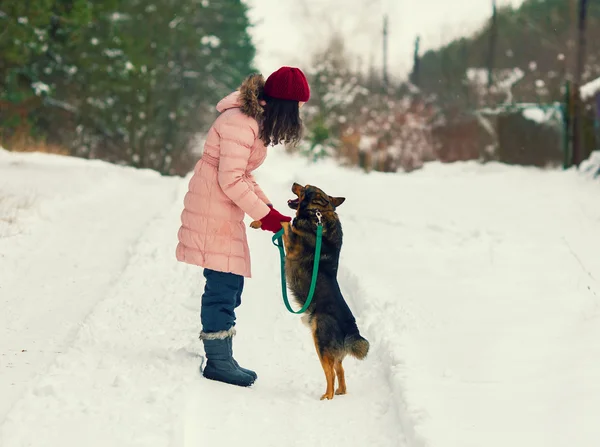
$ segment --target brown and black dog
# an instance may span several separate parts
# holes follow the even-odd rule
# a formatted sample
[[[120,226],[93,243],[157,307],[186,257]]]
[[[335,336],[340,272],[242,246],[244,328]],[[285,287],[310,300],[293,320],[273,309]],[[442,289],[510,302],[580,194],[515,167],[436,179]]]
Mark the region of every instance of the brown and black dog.
[[[312,302],[303,317],[304,322],[311,328],[317,353],[326,377],[326,391],[320,399],[332,399],[334,395],[334,384],[337,375],[338,385],[335,394],[341,395],[347,392],[344,370],[342,363],[345,357],[349,355],[361,360],[365,358],[369,350],[369,342],[361,336],[354,317],[341,292],[337,279],[338,267],[343,235],[342,228],[336,209],[346,200],[342,197],[331,197],[319,188],[309,185],[304,187],[294,182],[291,190],[298,198],[288,201],[289,207],[295,210],[296,214],[291,224],[283,221],[282,225],[284,230],[283,240],[286,256],[285,268],[287,284],[298,304],[304,306],[310,289],[315,254],[317,225],[320,218],[323,226],[322,241],[317,280]],[[253,222],[253,228],[257,228],[261,222]]]

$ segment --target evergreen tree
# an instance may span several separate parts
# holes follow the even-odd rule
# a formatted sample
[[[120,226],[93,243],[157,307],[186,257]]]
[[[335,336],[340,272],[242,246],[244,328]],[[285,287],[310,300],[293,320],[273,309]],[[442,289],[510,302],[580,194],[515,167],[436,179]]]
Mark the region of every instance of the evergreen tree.
[[[254,48],[248,33],[247,7],[239,0],[200,0],[170,1],[115,0],[106,2],[90,2],[86,0],[50,0],[26,2],[19,0],[5,0],[0,5],[0,20],[10,25],[0,36],[0,81],[3,86],[1,99],[10,97],[17,108],[29,97],[36,99],[28,110],[28,119],[36,126],[32,130],[47,139],[69,147],[73,154],[155,169],[164,173],[185,173],[191,166],[189,143],[194,134],[201,131],[215,115],[215,104],[221,97],[237,87],[244,77],[253,71]],[[0,128],[10,129],[9,113],[0,112]]]

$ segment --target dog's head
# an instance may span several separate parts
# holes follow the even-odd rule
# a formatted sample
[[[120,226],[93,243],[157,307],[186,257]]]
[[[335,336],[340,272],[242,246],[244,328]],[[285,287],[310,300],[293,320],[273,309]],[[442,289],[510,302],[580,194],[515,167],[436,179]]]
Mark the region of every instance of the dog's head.
[[[297,211],[297,213],[303,210],[318,210],[324,213],[334,211],[345,201],[344,197],[331,197],[318,187],[310,185],[302,186],[295,182],[292,187],[292,192],[298,197],[295,199],[291,199],[287,202],[289,207]]]

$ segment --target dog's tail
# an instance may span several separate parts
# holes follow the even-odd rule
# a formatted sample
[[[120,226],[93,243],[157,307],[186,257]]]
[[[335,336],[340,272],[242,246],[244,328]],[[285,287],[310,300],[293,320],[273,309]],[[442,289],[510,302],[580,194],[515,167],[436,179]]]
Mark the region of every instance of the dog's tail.
[[[344,345],[347,352],[354,357],[360,360],[364,359],[367,355],[370,347],[368,340],[363,337],[358,333],[346,336],[344,341]]]

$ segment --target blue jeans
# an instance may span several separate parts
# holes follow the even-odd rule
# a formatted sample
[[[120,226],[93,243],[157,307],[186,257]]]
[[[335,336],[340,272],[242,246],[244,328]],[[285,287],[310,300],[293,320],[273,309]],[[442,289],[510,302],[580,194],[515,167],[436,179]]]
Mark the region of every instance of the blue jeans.
[[[204,292],[202,296],[201,307],[201,315],[202,331],[207,333],[212,332],[229,331],[235,324],[235,310],[241,303],[241,297],[244,285],[244,277],[236,274],[217,271],[209,269],[204,269],[203,273],[206,280]]]

